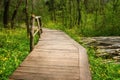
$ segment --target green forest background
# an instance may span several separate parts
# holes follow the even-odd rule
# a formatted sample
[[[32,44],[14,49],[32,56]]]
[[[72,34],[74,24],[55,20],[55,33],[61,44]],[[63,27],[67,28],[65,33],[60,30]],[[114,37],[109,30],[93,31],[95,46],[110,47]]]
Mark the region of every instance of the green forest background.
[[[0,19],[1,23],[0,24],[4,23],[4,25],[9,25],[6,27],[11,27],[11,28],[15,27],[12,23],[16,24],[16,26],[18,26],[20,22],[24,22],[26,18],[26,11],[29,19],[32,13],[33,14],[42,16],[42,19],[45,27],[46,25],[46,28],[48,23],[51,24],[54,22],[54,24],[62,25],[62,27],[71,29],[74,28],[81,34],[85,36],[105,36],[120,35],[120,31],[119,33],[120,28],[119,23],[120,25],[120,0],[63,0],[27,0],[27,2],[26,4],[26,0],[8,0],[8,3],[7,2],[5,3],[6,0],[1,0],[0,5]],[[5,4],[9,6],[6,8],[5,5]],[[7,9],[7,10],[4,11],[4,9]]]
[[[3,80],[7,80],[9,75],[13,74],[12,73],[19,65],[29,53],[29,39],[27,36],[27,32],[29,35],[29,27],[31,15],[33,14],[37,16],[41,16],[42,18],[43,27],[45,27],[55,29],[59,29],[64,31],[77,41],[80,42],[80,37],[103,36],[120,36],[120,0],[0,0],[0,51],[0,79]],[[99,63],[100,59],[99,60],[94,57],[94,50],[90,48],[88,50],[91,66],[93,77],[92,75],[93,80],[119,80],[120,74],[119,65],[115,65],[107,64],[105,65],[101,63]],[[37,43],[38,38],[36,35],[35,42]]]

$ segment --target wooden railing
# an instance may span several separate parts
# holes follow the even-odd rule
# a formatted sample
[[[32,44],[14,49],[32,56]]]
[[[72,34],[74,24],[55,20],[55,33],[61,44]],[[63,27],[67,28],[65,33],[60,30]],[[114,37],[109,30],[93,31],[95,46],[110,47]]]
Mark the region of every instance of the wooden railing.
[[[34,38],[37,33],[38,33],[39,39],[42,32],[42,27],[41,16],[38,16],[32,15],[30,21],[31,25],[30,23],[30,50],[31,52],[34,48]],[[37,25],[37,26],[36,27],[36,25]]]

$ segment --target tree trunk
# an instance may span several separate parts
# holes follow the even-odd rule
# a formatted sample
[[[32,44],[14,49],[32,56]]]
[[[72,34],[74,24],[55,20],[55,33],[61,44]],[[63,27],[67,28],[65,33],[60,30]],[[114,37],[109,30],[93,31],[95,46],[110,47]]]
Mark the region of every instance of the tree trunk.
[[[29,28],[29,22],[28,9],[28,0],[26,0],[25,3],[25,9],[26,21],[25,19],[27,30],[27,36],[29,36],[30,29]]]
[[[8,24],[9,14],[9,9],[10,1],[12,0],[4,0],[4,11],[3,20],[4,28],[8,28]]]
[[[17,3],[16,8],[13,13],[11,21],[11,28],[14,28],[14,20],[16,16],[20,5],[21,5],[22,1],[23,0],[19,0],[18,5]]]
[[[65,25],[65,1],[64,0],[60,0],[61,8],[62,11],[61,16],[62,20],[62,24]]]
[[[34,8],[35,2],[36,1],[32,0],[32,11],[31,13],[33,16],[34,12]]]
[[[115,23],[114,18],[117,12],[117,7],[119,6],[116,6],[120,4],[118,4],[118,0],[113,0],[112,3],[113,1],[112,8],[112,25],[113,29],[112,29],[114,33],[115,31]]]
[[[80,0],[77,0],[77,4],[78,12],[78,21],[77,19],[78,25],[80,25],[81,17],[81,13],[80,4]]]
[[[50,5],[49,3],[51,10],[50,8],[51,12],[51,17],[52,21],[56,21],[56,17],[55,6],[55,0],[50,0]]]
[[[73,18],[72,13],[72,0],[69,0],[69,25],[70,27],[68,28],[72,28],[72,16]]]
[[[1,8],[3,1],[0,1],[0,10],[2,7]]]
[[[94,27],[97,28],[97,24],[98,18],[98,9],[96,9],[95,12],[95,16],[94,23]]]
[[[84,3],[86,11],[89,12],[87,11],[88,7],[88,0],[84,0]]]

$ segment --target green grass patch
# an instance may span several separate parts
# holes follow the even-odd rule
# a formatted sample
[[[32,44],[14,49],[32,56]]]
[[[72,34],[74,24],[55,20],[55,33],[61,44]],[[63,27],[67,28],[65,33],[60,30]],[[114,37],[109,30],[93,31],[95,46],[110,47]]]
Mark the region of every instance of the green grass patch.
[[[101,58],[96,57],[96,52],[94,48],[87,48],[88,53],[89,57],[90,66],[92,75],[92,79],[95,80],[120,80],[120,64],[117,64],[113,62],[115,61],[107,63]]]
[[[2,29],[0,32],[0,80],[6,80],[9,76],[19,65],[24,59],[28,54],[29,52],[29,40],[26,35],[26,30],[24,29],[18,28],[19,29],[9,30]]]
[[[0,29],[0,80],[7,80],[8,78],[13,72],[20,64],[25,58],[29,53],[29,38],[28,38],[26,33],[26,29],[22,28],[15,28],[17,29],[12,29],[8,30],[4,29]],[[35,42],[36,44],[38,40],[38,36],[36,36],[35,38]]]

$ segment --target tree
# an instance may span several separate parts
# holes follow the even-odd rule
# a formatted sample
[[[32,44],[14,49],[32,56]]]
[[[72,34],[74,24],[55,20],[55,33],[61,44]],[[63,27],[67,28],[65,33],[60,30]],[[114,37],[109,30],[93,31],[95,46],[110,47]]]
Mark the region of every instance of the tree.
[[[8,28],[8,24],[9,14],[9,8],[11,0],[4,0],[4,9],[3,20],[4,28]]]
[[[11,22],[11,28],[15,27],[14,26],[14,20],[17,14],[19,7],[21,4],[23,0],[19,0],[18,3],[18,5],[17,3],[14,11],[12,15]]]
[[[46,3],[49,9],[50,14],[51,18],[52,21],[56,21],[56,9],[55,4],[55,0],[48,0],[50,1],[46,1],[48,2]]]
[[[80,25],[81,17],[81,13],[80,4],[80,0],[77,0],[77,5],[78,17],[77,24]]]
[[[30,31],[29,28],[29,22],[28,9],[28,0],[25,0],[25,11],[26,21],[25,19],[27,30],[27,34],[28,36]]]

